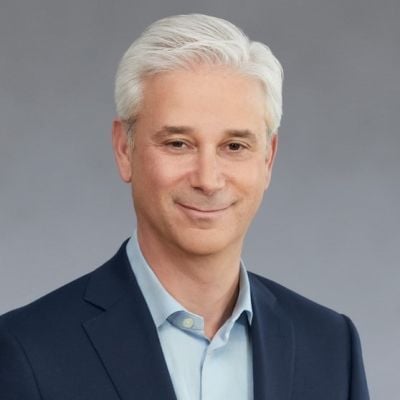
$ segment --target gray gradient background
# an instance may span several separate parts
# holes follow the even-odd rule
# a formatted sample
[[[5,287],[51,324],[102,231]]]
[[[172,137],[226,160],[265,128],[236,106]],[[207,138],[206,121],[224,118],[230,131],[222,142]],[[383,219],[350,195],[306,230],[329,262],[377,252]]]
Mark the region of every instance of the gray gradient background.
[[[121,184],[114,164],[110,141],[111,123],[114,115],[113,80],[118,61],[128,46],[149,23],[163,16],[180,13],[201,12],[226,18],[242,27],[251,38],[266,42],[281,61],[285,69],[283,122],[280,131],[280,144],[271,187],[248,236],[244,254],[248,267],[352,318],[360,331],[372,399],[397,399],[400,355],[399,190],[400,34],[400,4],[397,0],[367,1],[298,0],[244,1],[234,0],[198,1],[108,1],[0,0],[0,313],[24,304],[93,269],[112,255],[120,244],[133,231],[134,219],[128,187]]]

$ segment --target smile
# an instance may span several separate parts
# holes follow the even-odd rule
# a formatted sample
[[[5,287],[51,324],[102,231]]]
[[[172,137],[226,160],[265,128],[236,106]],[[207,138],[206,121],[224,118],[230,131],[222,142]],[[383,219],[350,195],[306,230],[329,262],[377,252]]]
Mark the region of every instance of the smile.
[[[224,213],[230,206],[227,206],[210,209],[203,209],[197,208],[192,206],[179,203],[177,203],[180,208],[188,215],[192,217],[198,217],[207,218],[216,217]]]

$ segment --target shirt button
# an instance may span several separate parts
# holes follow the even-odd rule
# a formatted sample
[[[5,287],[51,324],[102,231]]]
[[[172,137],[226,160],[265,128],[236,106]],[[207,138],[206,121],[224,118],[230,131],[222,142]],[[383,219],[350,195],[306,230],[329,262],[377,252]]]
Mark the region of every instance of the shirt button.
[[[191,318],[185,318],[182,322],[182,324],[184,328],[188,328],[189,329],[193,327],[194,323],[193,319]]]

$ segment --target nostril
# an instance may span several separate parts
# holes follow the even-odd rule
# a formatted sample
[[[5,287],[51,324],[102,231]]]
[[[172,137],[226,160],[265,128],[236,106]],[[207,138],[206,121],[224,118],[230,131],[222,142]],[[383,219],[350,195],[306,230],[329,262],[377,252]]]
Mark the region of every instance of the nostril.
[[[197,171],[192,177],[192,187],[205,193],[212,193],[220,189],[224,186],[224,181],[223,176],[215,171],[206,171],[208,172],[202,171]]]
[[[217,159],[217,155],[214,149],[207,152],[200,153],[198,158],[194,169],[191,175],[191,184],[193,188],[206,194],[211,194],[220,189],[224,186],[224,178],[219,164]]]

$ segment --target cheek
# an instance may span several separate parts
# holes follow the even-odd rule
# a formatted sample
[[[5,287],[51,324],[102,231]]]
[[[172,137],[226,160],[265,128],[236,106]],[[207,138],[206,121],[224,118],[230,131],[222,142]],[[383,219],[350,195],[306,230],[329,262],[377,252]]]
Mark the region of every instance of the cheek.
[[[265,163],[262,161],[255,161],[245,165],[243,165],[236,169],[234,176],[234,178],[237,183],[237,185],[241,187],[243,191],[250,195],[251,194],[255,195],[264,193],[267,176],[265,167]]]
[[[257,165],[253,165],[252,168],[243,168],[236,176],[236,189],[239,190],[242,200],[240,210],[240,217],[246,225],[255,215],[262,201],[265,191],[266,174],[264,166],[257,163]]]
[[[178,164],[166,159],[158,154],[148,151],[150,152],[142,152],[138,158],[133,160],[132,171],[132,183],[135,190],[147,193],[151,202],[152,195],[157,196],[162,192],[170,191],[174,185],[176,185],[181,177],[180,169]]]

